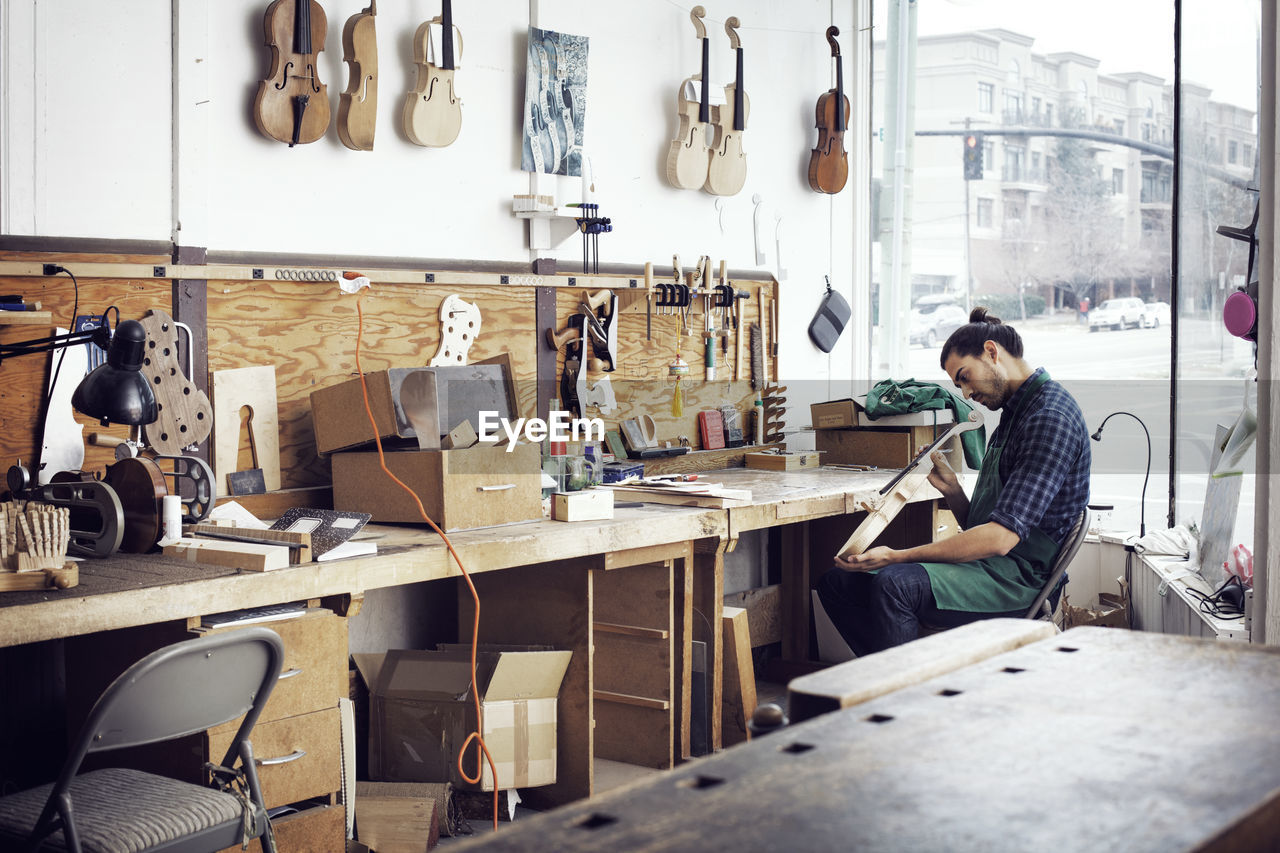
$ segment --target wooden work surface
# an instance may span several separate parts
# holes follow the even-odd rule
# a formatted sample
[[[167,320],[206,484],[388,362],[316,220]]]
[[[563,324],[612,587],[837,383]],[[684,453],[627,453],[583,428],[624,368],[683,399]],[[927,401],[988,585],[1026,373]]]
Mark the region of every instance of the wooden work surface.
[[[1275,709],[1280,701],[1280,649],[1114,629],[1079,628],[1002,653],[975,656],[975,662],[735,747],[714,756],[552,813],[539,815],[459,846],[457,850],[674,851],[786,849],[821,850],[976,850],[1135,851],[1272,849],[1280,831],[1280,746],[1275,733]],[[874,656],[829,670],[857,690]],[[947,632],[949,645],[960,647],[972,637],[969,626]],[[1024,620],[999,620],[1021,633]]]
[[[80,586],[65,591],[13,592],[0,596],[0,646],[9,646],[231,610],[339,594],[360,594],[366,590],[458,576],[459,571],[434,533],[419,526],[368,525],[364,531],[378,537],[378,554],[325,563],[311,563],[263,573],[191,564],[157,555],[123,555],[80,562]],[[892,472],[861,473],[832,468],[795,472],[731,469],[708,473],[707,480],[752,490],[753,504],[728,510],[688,508],[649,504],[641,508],[619,508],[614,519],[570,524],[544,521],[455,532],[450,537],[469,571],[478,573],[580,557],[601,556],[688,541],[733,539],[738,531],[843,514],[856,509],[892,476]]]

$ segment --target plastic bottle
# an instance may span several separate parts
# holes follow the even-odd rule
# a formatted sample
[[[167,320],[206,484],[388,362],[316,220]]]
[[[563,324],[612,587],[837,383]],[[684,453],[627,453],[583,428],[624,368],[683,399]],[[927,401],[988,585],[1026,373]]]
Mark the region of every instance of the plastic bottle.
[[[754,422],[754,443],[758,445],[764,444],[764,411],[762,398],[758,394],[753,404]]]

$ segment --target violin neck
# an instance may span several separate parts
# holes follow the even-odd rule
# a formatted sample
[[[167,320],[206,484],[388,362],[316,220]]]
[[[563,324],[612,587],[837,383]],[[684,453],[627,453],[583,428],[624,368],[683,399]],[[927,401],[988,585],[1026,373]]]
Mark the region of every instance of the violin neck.
[[[743,131],[745,127],[743,112],[743,50],[740,46],[736,51],[736,72],[734,102],[734,116],[733,125],[735,131]]]
[[[301,55],[312,54],[311,38],[310,0],[295,0],[294,52]]]
[[[844,105],[842,61],[838,54],[836,60],[837,83],[836,90],[837,95],[836,100],[836,107],[835,132],[840,133],[846,131],[846,121]]]
[[[453,38],[453,27],[451,7],[451,0],[442,0],[442,44],[441,55],[442,63],[441,68],[445,70],[453,70],[455,66]]]
[[[705,123],[710,121],[708,80],[709,76],[709,40],[703,37],[702,42],[701,69],[701,89],[699,113],[699,121]]]

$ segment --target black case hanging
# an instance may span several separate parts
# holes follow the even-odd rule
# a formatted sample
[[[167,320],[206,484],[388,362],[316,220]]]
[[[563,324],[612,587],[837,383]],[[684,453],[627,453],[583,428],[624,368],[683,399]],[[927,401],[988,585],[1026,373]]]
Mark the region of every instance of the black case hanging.
[[[825,277],[827,285],[827,291],[823,298],[819,308],[809,327],[809,335],[814,344],[826,354],[832,351],[851,315],[850,307],[842,295],[831,288],[829,277]]]

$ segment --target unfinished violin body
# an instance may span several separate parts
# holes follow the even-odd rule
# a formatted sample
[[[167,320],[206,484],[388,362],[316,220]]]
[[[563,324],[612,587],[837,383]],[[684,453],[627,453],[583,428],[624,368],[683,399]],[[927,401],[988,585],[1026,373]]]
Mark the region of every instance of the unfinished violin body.
[[[260,81],[254,104],[254,123],[264,135],[291,146],[313,142],[325,135],[330,119],[330,107],[327,97],[327,87],[319,80],[316,55],[323,47],[327,31],[325,12],[316,0],[273,0],[264,16],[264,32],[267,46],[271,49],[271,65],[267,77]]]
[[[338,135],[344,146],[354,150],[373,150],[377,112],[378,63],[375,24],[376,0],[371,0],[370,6],[347,20],[343,32],[344,61],[349,64],[349,77],[347,89],[341,94],[337,122]]]
[[[709,72],[709,46],[702,20],[706,9],[697,5],[690,13],[698,37],[702,42],[701,73],[683,81],[678,92],[678,129],[676,137],[670,142],[666,163],[666,177],[673,186],[682,189],[701,189],[706,182],[709,168],[710,150],[706,143],[706,129],[711,120],[707,79]],[[700,88],[700,98],[695,102],[687,97],[687,92],[695,81]]]
[[[423,23],[414,35],[415,62],[419,65],[416,87],[407,94],[403,111],[404,131],[411,141],[425,147],[445,147],[453,143],[459,135],[462,122],[461,102],[456,93],[454,85],[456,64],[455,57],[461,55],[461,37],[453,24],[450,0],[443,0],[441,15]],[[440,25],[441,41],[438,57],[434,55],[430,36],[432,24]]]
[[[737,17],[730,17],[724,25],[736,54],[736,70],[735,83],[725,86],[726,104],[712,108],[715,135],[704,189],[712,194],[724,196],[737,194],[745,184],[747,165],[743,144],[743,136],[749,111],[749,101],[743,87],[743,52],[737,32],[740,22]]]

